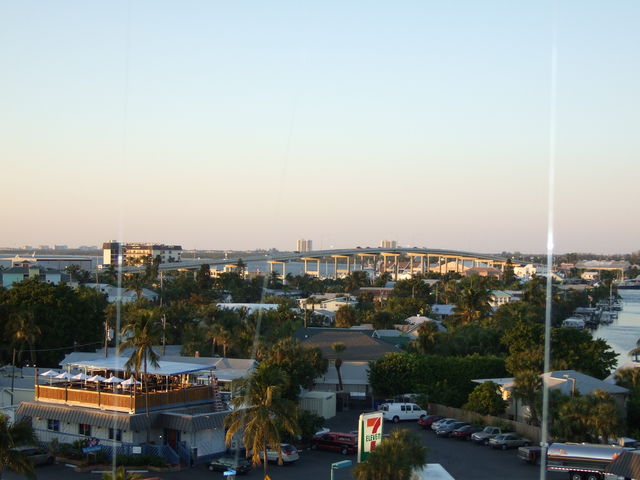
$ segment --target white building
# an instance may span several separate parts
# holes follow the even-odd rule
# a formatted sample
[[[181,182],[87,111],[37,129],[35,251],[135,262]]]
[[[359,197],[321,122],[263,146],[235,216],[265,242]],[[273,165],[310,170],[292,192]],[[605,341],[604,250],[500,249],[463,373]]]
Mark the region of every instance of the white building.
[[[380,248],[396,249],[397,247],[397,241],[395,240],[382,240],[380,243]]]
[[[313,250],[312,244],[312,240],[300,239],[298,239],[296,245],[296,251],[301,252],[308,252]]]

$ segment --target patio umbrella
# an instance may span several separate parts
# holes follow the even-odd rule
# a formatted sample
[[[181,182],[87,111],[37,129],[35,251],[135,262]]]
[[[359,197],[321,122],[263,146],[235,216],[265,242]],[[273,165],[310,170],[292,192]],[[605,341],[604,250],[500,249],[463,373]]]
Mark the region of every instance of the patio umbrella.
[[[123,382],[123,379],[121,379],[112,375],[107,379],[103,381],[105,382],[103,383],[116,384]]]
[[[49,382],[51,386],[52,380],[52,378],[55,377],[60,374],[60,372],[53,370],[49,370],[41,374],[40,375],[40,376],[45,377],[49,377]]]
[[[140,385],[142,383],[138,381],[132,376],[129,379],[122,381],[121,385],[126,386],[136,385]]]
[[[89,382],[103,382],[107,379],[106,378],[96,374],[96,375],[89,377],[86,380]]]
[[[57,374],[54,378],[62,380],[67,380],[72,379],[72,375],[67,372],[63,372],[58,375]]]
[[[91,378],[89,376],[83,373],[79,373],[71,377],[74,380],[81,380],[83,381],[89,379],[87,378]]]

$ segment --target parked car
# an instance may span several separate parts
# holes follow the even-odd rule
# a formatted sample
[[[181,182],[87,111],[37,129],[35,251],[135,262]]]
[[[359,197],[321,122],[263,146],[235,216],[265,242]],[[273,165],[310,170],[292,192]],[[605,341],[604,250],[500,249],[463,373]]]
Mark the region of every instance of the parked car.
[[[493,448],[500,448],[503,450],[510,448],[514,448],[523,446],[527,446],[531,445],[531,441],[514,433],[509,433],[507,434],[501,434],[494,437],[489,440],[489,445]]]
[[[444,418],[440,420],[435,422],[430,426],[433,431],[437,431],[440,427],[445,425],[451,423],[457,422],[459,420],[452,418]]]
[[[473,425],[465,425],[461,427],[452,431],[449,437],[455,438],[461,440],[469,440],[472,434],[481,430],[481,428],[477,426]]]
[[[492,426],[486,426],[482,431],[471,434],[471,440],[477,443],[482,443],[480,444],[488,445],[490,439],[500,434],[507,433],[507,432],[498,427]]]
[[[541,446],[524,446],[518,448],[518,458],[529,463],[534,464],[539,464],[540,462]]]
[[[442,437],[449,437],[453,431],[464,426],[469,425],[468,422],[456,421],[458,422],[453,422],[442,425],[435,432],[437,436]]]
[[[313,437],[311,441],[311,448],[338,452],[344,455],[356,452],[358,447],[356,434],[339,432],[329,432]]]
[[[418,419],[417,422],[420,427],[424,429],[430,429],[433,423],[440,420],[444,418],[443,416],[437,415],[427,415]]]
[[[299,455],[298,451],[295,446],[287,443],[280,443],[282,460],[283,464],[291,464],[299,460]],[[278,462],[278,453],[275,449],[267,448],[267,460],[270,462]]]
[[[237,458],[230,456],[217,457],[219,458],[214,459],[209,463],[208,468],[211,471],[223,471],[234,470],[236,473],[241,474],[246,473],[251,470],[251,463],[246,459],[241,457]]]
[[[384,403],[379,406],[379,410],[383,412],[383,416],[384,420],[392,421],[396,423],[403,420],[417,420],[421,417],[427,415],[427,411],[423,409],[418,405],[414,403]]]
[[[50,465],[54,463],[55,457],[47,450],[42,448],[31,446],[20,446],[22,447],[17,447],[11,450],[20,453],[28,459],[32,464],[36,466],[43,465]]]

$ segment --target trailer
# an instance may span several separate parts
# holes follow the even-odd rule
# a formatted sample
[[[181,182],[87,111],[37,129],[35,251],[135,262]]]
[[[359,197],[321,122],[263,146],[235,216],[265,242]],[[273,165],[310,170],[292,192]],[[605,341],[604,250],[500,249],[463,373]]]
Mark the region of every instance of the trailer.
[[[580,443],[553,443],[548,447],[547,454],[547,471],[565,472],[569,473],[570,480],[601,480],[618,477],[612,477],[604,473],[607,466],[622,454],[626,450],[622,447],[607,445]]]

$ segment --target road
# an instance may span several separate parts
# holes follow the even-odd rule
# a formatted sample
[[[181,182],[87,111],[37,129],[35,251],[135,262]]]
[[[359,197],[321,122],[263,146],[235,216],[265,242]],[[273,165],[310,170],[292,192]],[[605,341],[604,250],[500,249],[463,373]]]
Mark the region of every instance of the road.
[[[405,428],[415,432],[423,441],[428,450],[428,463],[440,463],[457,480],[492,480],[503,479],[534,480],[539,479],[539,468],[525,463],[519,460],[515,450],[502,451],[464,441],[437,437],[433,432],[420,429],[415,422],[408,422],[395,425],[388,423],[384,425],[385,433],[397,428]],[[331,452],[307,450],[300,452],[300,459],[296,464],[284,466],[269,465],[269,475],[272,480],[330,479],[330,464],[347,459],[355,460],[355,455],[344,456]],[[62,464],[37,468],[38,479],[53,480],[100,480],[100,475],[95,473],[77,473]],[[160,476],[163,480],[184,480],[188,475],[189,480],[210,480],[214,478],[224,478],[221,472],[209,472],[204,465],[178,472],[154,473],[143,474],[144,477]],[[356,430],[358,412],[343,412],[326,423],[329,428],[342,431]],[[264,479],[261,466],[238,478],[249,480]],[[334,471],[334,480],[351,480],[351,468]],[[567,474],[548,473],[546,479],[551,480],[566,480]],[[4,478],[8,480],[16,480],[25,478],[11,473],[6,473]]]

